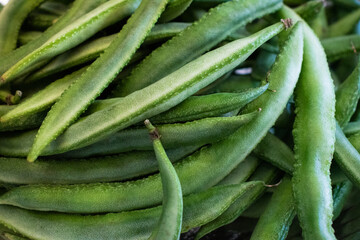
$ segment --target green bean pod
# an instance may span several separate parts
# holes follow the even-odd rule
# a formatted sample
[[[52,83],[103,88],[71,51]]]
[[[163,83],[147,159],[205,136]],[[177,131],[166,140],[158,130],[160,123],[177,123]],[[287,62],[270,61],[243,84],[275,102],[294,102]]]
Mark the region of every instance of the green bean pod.
[[[201,238],[207,234],[220,227],[230,223],[237,219],[245,209],[246,209],[262,195],[266,189],[265,185],[258,185],[258,187],[253,189],[237,199],[227,210],[218,217],[212,221],[201,227],[199,231],[196,236],[195,240],[197,240]],[[275,177],[278,173],[276,169],[266,164],[261,164],[250,179],[252,181],[261,181],[266,183],[264,184],[270,183]]]
[[[328,37],[337,37],[343,35],[345,35],[353,31],[356,25],[360,18],[360,9],[358,9],[348,14],[334,23],[333,23],[329,26],[328,33]]]
[[[314,0],[305,3],[294,9],[295,12],[303,19],[308,23],[310,23],[315,19],[317,18],[320,13],[320,11],[324,8],[324,4],[322,1]]]
[[[44,32],[39,38],[17,49],[4,55],[0,60],[0,74],[2,74],[19,61],[30,53],[38,48],[46,42],[50,38],[75,20],[98,6],[108,0],[91,0],[93,1],[85,0],[76,0],[72,6],[69,10],[64,16],[60,17],[58,21],[51,27]]]
[[[106,239],[143,240],[148,239],[159,218],[162,208],[161,206],[147,209],[118,213],[112,213],[101,215],[89,215],[89,216],[65,214],[36,212],[8,206],[0,206],[0,222],[7,226],[28,237],[43,240],[53,239],[54,240],[60,239],[77,240]],[[214,219],[227,209],[231,203],[243,195],[262,184],[260,181],[255,181],[236,185],[220,186],[195,194],[190,195],[184,198],[184,207],[182,232],[185,232],[195,227],[201,226]]]
[[[156,115],[167,110],[181,102],[242,62],[260,46],[269,39],[275,36],[285,28],[282,23],[277,23],[249,37],[232,42],[210,52],[189,63],[166,77],[146,88],[136,92],[126,97],[116,105],[111,105],[103,110],[87,116],[69,127],[62,135],[57,138],[57,142],[69,144],[63,151],[67,151],[86,146],[96,142],[108,136],[117,131],[125,128],[133,124]],[[103,64],[99,57],[97,65],[104,71],[97,71],[95,75],[96,69],[88,70],[81,78],[81,84],[74,85],[63,94],[61,99],[53,107],[51,111],[53,114],[48,114],[42,125],[38,133],[31,151],[28,156],[29,161],[34,161],[36,158],[44,149],[60,132],[68,123],[65,118],[72,119],[76,114],[75,110],[82,111],[81,107],[89,105],[88,99],[92,96],[88,93],[97,90],[96,86],[99,86],[99,79],[105,79],[104,74],[112,75],[109,71],[109,66]],[[89,84],[89,79],[96,81],[95,88]],[[87,89],[87,98],[80,94]],[[110,54],[112,57],[115,50],[108,48]],[[96,127],[88,129],[90,125]],[[78,100],[73,99],[78,95]],[[72,135],[70,139],[68,134]],[[89,73],[90,77],[86,77]],[[101,114],[101,118],[97,117]]]
[[[34,0],[30,1],[26,0],[11,0],[3,9],[0,14],[0,54],[4,54],[10,52],[15,49],[20,28],[23,22],[28,15],[33,10],[45,0]]]
[[[286,176],[282,180],[280,184],[275,190],[273,195],[265,211],[261,216],[251,236],[251,240],[264,239],[270,239],[275,240],[286,239],[289,229],[295,215],[295,201],[293,197],[292,185],[290,177]]]
[[[353,122],[349,122],[343,129],[344,134],[348,136],[355,134],[360,133],[360,121],[357,121]]]
[[[27,31],[25,32],[20,32],[18,39],[18,44],[20,45],[24,45],[36,39],[42,35],[43,33],[44,32],[36,31]]]
[[[244,1],[237,0],[224,3],[213,9],[203,16],[199,21],[194,23],[179,34],[154,51],[137,66],[132,72],[130,76],[120,83],[112,96],[125,96],[137,90],[139,90],[159,80],[169,74],[175,71],[215,46],[227,37],[230,33],[249,22],[272,12],[280,8],[282,3],[278,0],[270,0],[265,2],[258,0]],[[209,34],[209,28],[211,28],[211,34]]]
[[[345,35],[347,36],[342,36],[330,38],[325,39],[321,42],[327,56],[327,58],[330,63],[335,61],[355,54],[355,52],[360,50],[360,36],[358,35]]]
[[[102,29],[115,23],[123,19],[132,14],[139,5],[140,0],[110,0],[102,5],[81,17],[54,35],[38,48],[26,56],[4,73],[1,77],[3,83],[11,81],[26,73],[27,73],[40,63],[48,60],[74,47],[83,42]]]
[[[59,16],[57,15],[46,13],[32,13],[34,14],[30,14],[28,18],[24,21],[24,29],[39,31],[43,31],[50,27],[51,26],[58,20]]]
[[[168,22],[178,17],[179,16],[189,7],[193,0],[171,0],[162,14],[159,19],[160,22]]]
[[[46,12],[51,14],[55,14],[59,16],[64,15],[68,9],[68,5],[65,4],[65,3],[50,1],[46,1],[39,6],[39,10],[43,11],[41,12]]]
[[[346,202],[351,191],[352,191],[353,185],[350,181],[347,180],[335,186],[333,192],[333,207],[334,211],[333,218],[334,220],[339,217],[344,206]]]
[[[100,56],[116,37],[118,35],[116,34],[104,37],[88,42],[58,56],[41,69],[30,76],[25,80],[28,82],[34,81],[48,76],[91,61],[96,59]],[[180,32],[184,29],[190,24],[186,23],[177,23],[173,23],[159,24],[154,26],[149,34],[144,41],[144,44],[156,43],[156,42],[171,38]],[[142,50],[141,58],[146,56],[150,52]],[[133,62],[132,59],[129,64]]]
[[[160,218],[156,227],[149,238],[151,240],[178,240],[180,237],[182,223],[183,207],[183,201],[180,181],[175,170],[164,149],[160,140],[161,136],[159,131],[151,124],[149,120],[145,120],[145,125],[149,132],[150,137],[153,142],[153,146],[157,161],[158,161],[162,185],[163,191],[163,199],[162,210]]]
[[[305,24],[304,31],[304,56],[301,74],[295,92],[296,115],[293,132],[295,147],[295,168],[293,176],[293,188],[298,215],[303,232],[304,239],[335,239],[334,233],[332,227],[332,201],[330,177],[330,169],[331,157],[334,151],[335,137],[335,122],[334,118],[335,108],[335,99],[334,88],[328,67],[325,54],[319,41],[310,27]],[[280,12],[281,17],[290,17],[297,21],[301,20],[299,16],[289,8],[285,7]],[[309,189],[309,181],[313,183]],[[316,132],[316,136],[312,135]]]
[[[138,152],[132,152],[109,156],[81,159],[71,159],[51,158],[41,159],[34,163],[30,163],[22,158],[10,158],[0,157],[0,162],[2,166],[0,170],[0,182],[14,184],[69,184],[90,183],[103,182],[122,181],[156,172],[158,168],[157,162],[154,153],[150,151],[142,151]],[[176,162],[194,152],[200,147],[198,144],[186,147],[179,147],[175,149],[168,149],[167,153],[172,162]]]

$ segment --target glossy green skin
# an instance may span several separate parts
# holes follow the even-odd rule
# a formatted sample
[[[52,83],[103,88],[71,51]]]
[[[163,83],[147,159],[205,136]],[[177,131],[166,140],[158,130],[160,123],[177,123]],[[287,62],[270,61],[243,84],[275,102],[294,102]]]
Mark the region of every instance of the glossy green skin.
[[[257,188],[254,188],[236,200],[224,213],[214,220],[201,227],[199,231],[196,236],[195,240],[197,240],[216,229],[221,227],[232,222],[238,218],[244,210],[245,210],[251,205],[263,194],[266,189],[265,184],[261,185],[258,185]],[[261,181],[266,184],[270,183],[275,177],[279,173],[276,169],[266,164],[261,164],[250,179],[250,181]]]
[[[89,38],[99,31],[131,15],[139,5],[140,0],[110,0],[88,13],[79,18],[72,23],[61,30],[51,37],[43,44],[38,48],[26,56],[4,73],[1,77],[3,81],[8,82],[13,80],[33,69],[32,66],[33,66],[44,61],[48,61],[52,58],[76,46]]]
[[[41,69],[30,76],[25,80],[28,82],[34,81],[59,72],[61,72],[72,67],[89,62],[98,58],[112,42],[116,38],[117,34],[112,35],[100,38],[94,40],[79,46],[54,58],[51,62]],[[149,44],[154,43],[168,39],[174,36],[180,32],[184,29],[190,24],[186,23],[177,23],[173,22],[175,23],[159,24],[154,26],[149,34],[145,39],[143,44]],[[143,54],[141,54],[141,59],[147,55],[148,51],[143,50]],[[129,63],[130,65],[133,61],[134,57]]]
[[[295,92],[296,114],[293,132],[295,146],[294,148],[296,163],[292,181],[297,210],[304,239],[335,239],[334,233],[332,227],[332,200],[330,176],[330,171],[331,157],[334,151],[335,135],[335,120],[334,116],[335,108],[335,99],[334,88],[323,49],[318,39],[308,25],[304,24],[304,56],[301,74]],[[301,20],[299,16],[289,8],[285,7],[279,12],[281,18],[289,17],[296,21]],[[309,180],[311,183],[311,188],[309,188]]]
[[[28,157],[28,161],[35,161],[47,145],[60,135],[67,127],[79,117],[94,100],[108,85],[126,65],[144,40],[148,33],[154,25],[167,4],[167,0],[153,0],[141,3],[139,7],[130,18],[120,32],[117,37],[106,50],[86,71],[82,76],[63,93],[61,97],[51,109],[40,128]],[[132,3],[130,9],[126,9],[126,5],[120,3],[120,9],[126,12],[134,10],[137,6],[137,0],[131,1],[124,4]]]
[[[340,126],[337,124],[336,130],[336,134],[335,153],[334,158],[344,173],[349,179],[353,183],[360,188],[360,173],[358,169],[360,169],[360,154],[356,149],[346,137],[342,131]]]
[[[248,155],[244,161],[243,161],[235,168],[223,179],[216,185],[223,185],[238,184],[246,181],[251,175],[255,170],[260,163],[259,159],[251,155]]]
[[[147,120],[145,120],[145,124],[149,131],[150,137],[152,138],[154,151],[159,165],[161,179],[163,191],[163,197],[162,210],[160,218],[158,222],[149,239],[154,240],[178,240],[180,237],[182,223],[183,207],[183,200],[180,181],[174,168],[165,151],[160,139],[161,137],[160,132]]]
[[[69,11],[56,22],[53,26],[48,29],[36,40],[9,53],[4,55],[0,60],[0,73],[2,74],[19,61],[23,58],[42,45],[50,38],[58,32],[78,18],[97,7],[108,0],[91,0],[93,1],[85,0],[76,0],[73,4]]]
[[[83,68],[66,76],[65,77],[51,83],[46,87],[42,90],[39,91],[19,104],[16,108],[10,111],[4,115],[0,117],[0,123],[5,123],[14,119],[21,119],[30,115],[46,110],[51,107],[66,89],[75,81],[80,77],[82,73],[86,71],[87,66]]]
[[[293,152],[285,143],[275,136],[269,133],[268,133],[260,143],[258,144],[254,150],[254,152],[257,156],[284,171],[290,174],[292,174],[294,170],[294,165],[295,161]]]
[[[274,11],[280,8],[282,3],[278,0],[270,0],[265,2],[258,0],[244,1],[238,0],[234,0],[223,4],[211,10],[198,21],[187,28],[181,33],[154,51],[146,58],[132,71],[131,75],[120,83],[114,93],[114,96],[125,96],[133,92],[141,89],[161,79],[167,75],[175,71],[215,46],[227,37],[233,31],[251,21]]]
[[[329,62],[334,62],[334,61],[354,55],[354,47],[358,52],[360,49],[360,36],[358,35],[349,35],[345,36],[342,36],[330,38],[325,39],[321,41],[322,45],[323,46]]]
[[[193,1],[194,0],[171,0],[164,11],[159,19],[159,22],[168,22],[176,18],[182,14],[190,5]]]
[[[282,180],[279,186],[275,190],[273,195],[265,211],[261,216],[251,236],[251,240],[260,240],[264,239],[271,240],[275,240],[286,239],[289,229],[295,215],[295,201],[293,197],[292,185],[290,177],[286,176]]]
[[[12,0],[1,10],[0,17],[0,54],[2,55],[11,51],[16,48],[17,40],[21,25],[30,12],[43,2],[45,0],[34,0],[30,1],[26,0]]]
[[[69,127],[62,135],[57,138],[58,143],[67,143],[65,151],[87,146],[100,140],[120,130],[170,109],[215,80],[242,62],[266,41],[275,36],[284,29],[283,24],[277,23],[251,36],[230,43],[207,53],[157,82],[146,88],[135,92],[125,98],[117,104],[109,106],[103,110],[89,115]],[[95,90],[93,84],[89,84],[89,79],[96,81],[96,86],[99,86],[99,79],[105,79],[104,74],[110,74],[108,66],[99,61],[97,65],[101,67],[106,73],[100,74],[100,72],[93,73],[95,69],[87,71],[81,78],[82,88],[79,83],[69,88],[59,101],[54,105],[50,113],[44,121],[35,141],[33,148],[28,157],[30,161],[34,160],[48,144],[50,140],[58,134],[60,129],[67,125],[66,119],[72,119],[75,115],[75,110],[81,110],[80,106],[85,106],[89,105],[90,90]],[[109,55],[113,56],[114,51],[108,47]],[[84,78],[88,73],[92,73],[89,78]],[[87,92],[86,98],[82,92]],[[76,101],[73,96],[77,97]]]
[[[118,213],[111,213],[103,215],[87,216],[64,214],[35,212],[8,206],[0,206],[0,222],[22,234],[29,237],[41,240],[54,239],[83,240],[96,239],[120,239],[133,240],[147,239],[158,221],[162,208],[161,206],[142,210]],[[263,183],[258,181],[238,185],[220,186],[212,188],[206,191],[188,196],[184,198],[184,207],[182,232],[186,232],[192,228],[201,226],[214,219],[227,209],[235,200]]]
[[[356,110],[357,105],[360,97],[360,60],[359,62],[354,70],[346,80],[337,88],[336,95],[336,118],[338,122],[341,127],[346,126],[352,116]]]
[[[27,31],[25,32],[20,32],[18,39],[18,44],[23,45],[24,45],[36,39],[42,35],[43,33],[44,32],[36,31]]]
[[[347,201],[349,195],[353,188],[353,184],[349,181],[348,180],[336,185],[333,190],[333,209],[334,207],[333,220],[334,220],[339,217],[346,201]]]
[[[59,16],[57,15],[46,13],[34,13],[29,15],[24,23],[24,28],[27,29],[32,30],[43,31],[50,27],[54,22],[56,22]]]
[[[354,28],[357,22],[359,21],[360,17],[360,9],[356,9],[358,10],[353,11],[349,14],[329,26],[328,37],[335,37],[345,35],[351,32]]]
[[[230,135],[242,126],[247,124],[259,115],[259,111],[244,115],[231,117],[205,118],[191,122],[161,125],[156,126],[161,133],[163,146],[167,149],[174,148],[180,146],[203,145],[222,140]],[[92,156],[107,155],[136,150],[152,150],[152,144],[148,136],[146,129],[142,128],[131,128],[114,134],[107,138],[92,145],[63,154],[64,157],[87,157]],[[49,154],[61,150],[51,149],[52,150],[56,150],[46,153]]]
[[[0,162],[2,166],[0,170],[0,181],[5,183],[18,184],[69,184],[90,183],[103,182],[122,181],[152,173],[158,171],[158,166],[153,152],[149,151],[143,151],[139,152],[133,152],[116,155],[92,158],[80,159],[72,159],[52,158],[42,159],[34,163],[30,163],[22,158],[10,158],[0,157]],[[198,146],[179,147],[175,149],[168,149],[167,152],[170,159],[174,162],[176,162],[197,150]]]

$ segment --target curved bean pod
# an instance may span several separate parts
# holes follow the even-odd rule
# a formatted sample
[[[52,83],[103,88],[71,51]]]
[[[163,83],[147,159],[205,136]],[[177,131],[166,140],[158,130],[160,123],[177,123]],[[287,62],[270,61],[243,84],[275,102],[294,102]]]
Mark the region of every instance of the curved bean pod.
[[[264,239],[285,239],[288,233],[291,224],[296,214],[295,211],[295,201],[293,197],[292,185],[290,177],[286,176],[282,179],[281,184],[276,188],[267,207],[265,211],[261,216],[251,236],[251,240]]]
[[[178,240],[180,237],[182,223],[183,207],[183,201],[182,196],[181,185],[178,177],[176,172],[163,147],[160,139],[161,133],[151,124],[149,120],[145,120],[145,125],[148,129],[150,137],[153,142],[153,146],[157,161],[158,161],[162,185],[163,191],[163,199],[162,210],[160,218],[156,227],[149,238],[151,240]]]
[[[92,158],[80,159],[55,159],[51,158],[41,159],[34,163],[30,163],[22,158],[10,158],[0,157],[0,162],[2,166],[0,170],[0,181],[5,183],[18,184],[72,184],[87,183],[104,182],[121,181],[149,174],[157,171],[158,167],[154,153],[149,151],[143,151],[139,152],[133,152],[116,155]],[[174,162],[176,162],[192,153],[201,146],[192,145],[194,146],[182,147],[167,150],[169,158]]]
[[[61,30],[50,38],[38,48],[26,56],[4,73],[1,77],[3,83],[11,81],[22,75],[29,72],[29,69],[33,70],[32,66],[42,62],[47,61],[56,56],[76,46],[92,36],[100,30],[123,19],[132,14],[139,5],[140,0],[111,0],[107,2],[76,20],[71,24]]]
[[[116,105],[111,105],[103,110],[87,116],[69,127],[62,135],[57,138],[58,143],[66,143],[67,145],[64,151],[67,151],[86,146],[105,138],[115,132],[145,119],[156,115],[167,110],[181,102],[242,62],[266,41],[275,36],[285,28],[282,23],[277,23],[249,37],[238,40],[225,45],[210,52],[189,63],[166,77],[146,88],[136,92],[126,97]],[[81,78],[81,84],[74,85],[63,94],[61,99],[52,108],[53,114],[48,115],[38,133],[31,152],[28,157],[29,161],[33,161],[41,152],[60,132],[68,123],[65,118],[72,119],[77,116],[75,111],[83,111],[81,107],[90,105],[88,101],[91,96],[90,92],[97,92],[99,85],[99,79],[106,79],[103,74],[112,75],[109,71],[109,66],[104,64],[99,57],[97,67],[87,71]],[[108,55],[113,56],[115,50],[108,48]],[[95,86],[89,84],[89,78],[96,82]],[[82,93],[86,88],[87,98],[84,97]],[[99,66],[104,71],[98,71],[94,73]],[[119,51],[125,48],[115,48]],[[89,126],[95,126],[90,129]],[[77,101],[76,105],[72,104]],[[81,98],[81,105],[79,102]]]
[[[117,36],[117,34],[112,35],[100,38],[79,46],[54,58],[51,62],[44,67],[27,78],[25,82],[29,82],[40,79],[45,77],[65,70],[78,65],[92,61],[99,57]],[[154,26],[149,34],[145,39],[143,44],[147,44],[154,43],[173,37],[184,29],[190,24],[186,23],[174,23],[159,24]],[[145,50],[140,51],[141,58],[146,56],[149,52]],[[129,63],[130,65],[133,61],[133,58]]]
[[[327,56],[327,58],[330,63],[345,57],[349,56],[354,55],[354,51],[359,51],[360,49],[360,36],[358,35],[348,35],[346,36],[342,36],[330,38],[325,39],[321,41],[323,47]]]
[[[107,86],[126,65],[144,40],[148,33],[155,24],[157,20],[167,3],[167,0],[154,0],[141,3],[139,7],[131,17],[115,39],[101,57],[96,60],[77,81],[73,84],[63,93],[61,97],[51,109],[40,128],[33,145],[28,156],[28,161],[35,161],[44,148],[64,131],[70,124],[76,120],[79,116],[91,103]],[[131,5],[132,9],[137,7],[137,1],[133,1]],[[120,9],[125,10],[126,5],[120,4]]]
[[[30,1],[26,0],[11,0],[2,10],[0,14],[0,54],[2,55],[11,51],[16,48],[16,45],[20,28],[23,22],[31,11],[33,10],[45,0],[34,0]]]
[[[180,68],[186,64],[218,44],[227,37],[230,33],[249,22],[259,17],[261,17],[280,8],[282,3],[278,0],[270,0],[265,2],[258,0],[245,1],[235,0],[223,4],[211,10],[197,22],[194,23],[179,34],[154,51],[137,66],[132,72],[130,76],[120,83],[112,96],[125,96],[137,90],[139,90],[157,81]],[[182,48],[182,52],[177,50]],[[211,28],[211,34],[208,33]]]
[[[8,206],[0,206],[0,222],[9,227],[26,236],[42,240],[52,239],[55,240],[65,239],[72,240],[113,239],[140,240],[148,238],[158,219],[161,213],[162,206],[141,210],[118,213],[112,213],[103,215],[87,216],[64,214],[35,212]],[[237,185],[221,186],[215,187],[200,193],[190,195],[184,198],[184,207],[182,232],[186,232],[192,228],[201,226],[214,219],[227,209],[236,199],[262,184],[260,181],[255,181]]]
[[[335,122],[334,118],[335,108],[335,99],[334,88],[328,67],[325,54],[319,41],[310,27],[304,24],[304,56],[301,74],[295,92],[296,114],[293,132],[295,147],[295,158],[296,162],[293,177],[293,189],[300,223],[303,230],[303,237],[306,239],[335,239],[334,233],[332,227],[332,201],[330,175],[330,169],[331,157],[334,151],[335,137]],[[302,19],[288,7],[283,7],[280,11],[280,17],[290,17],[297,21]],[[313,183],[309,189],[309,181]],[[316,137],[311,135],[316,132]]]
[[[164,11],[159,19],[160,22],[167,22],[172,20],[179,16],[189,7],[193,0],[171,0]]]
[[[359,21],[360,17],[360,9],[357,9],[329,26],[328,35],[330,37],[335,37],[348,34],[350,32],[354,29],[357,22]]]

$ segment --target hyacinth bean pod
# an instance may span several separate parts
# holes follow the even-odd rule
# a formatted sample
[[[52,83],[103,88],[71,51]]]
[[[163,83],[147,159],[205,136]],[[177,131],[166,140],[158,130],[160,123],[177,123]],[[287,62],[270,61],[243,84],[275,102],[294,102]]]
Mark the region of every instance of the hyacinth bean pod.
[[[65,238],[69,240],[114,239],[135,240],[148,239],[159,218],[162,208],[161,206],[147,209],[118,213],[112,213],[101,215],[91,215],[87,216],[55,213],[45,213],[26,210],[9,206],[0,206],[0,222],[6,226],[10,227],[23,235],[41,240],[49,239],[58,240]],[[236,185],[218,186],[199,193],[190,195],[184,198],[184,207],[182,232],[186,232],[192,228],[201,226],[214,219],[222,213],[237,199],[253,189],[264,184],[259,181],[255,181]]]
[[[26,29],[39,31],[43,31],[53,25],[53,23],[57,21],[59,16],[57,15],[46,13],[31,13],[27,18],[24,23],[24,28]]]
[[[285,239],[288,233],[291,224],[295,215],[295,202],[293,196],[292,185],[291,180],[289,176],[285,176],[282,180],[280,184],[275,190],[269,203],[265,211],[261,216],[251,236],[251,240],[274,239]]]
[[[26,0],[12,0],[0,11],[0,54],[4,54],[10,52],[17,47],[16,45],[20,28],[23,22],[32,10],[33,10],[45,0],[34,0],[30,1]]]
[[[336,185],[333,190],[333,205],[334,210],[333,217],[334,220],[339,217],[344,206],[353,188],[353,184],[349,181],[347,180],[343,182]]]
[[[161,136],[159,131],[153,126],[149,120],[145,120],[144,124],[147,128],[149,132],[150,137],[153,142],[153,146],[157,161],[158,161],[162,185],[163,191],[163,197],[162,210],[160,218],[158,222],[149,239],[152,240],[178,240],[180,237],[182,223],[183,207],[183,201],[180,181],[175,170],[164,149],[160,140]]]
[[[325,39],[321,41],[323,47],[327,56],[327,58],[330,63],[340,59],[343,58],[353,55],[358,51],[360,50],[360,36],[358,35],[345,35],[347,36],[342,36],[330,38]]]
[[[193,0],[171,0],[164,11],[159,19],[160,22],[167,22],[172,20],[179,16],[189,7]]]
[[[106,2],[108,0],[91,0],[93,1],[85,0],[75,0],[71,8],[51,27],[44,32],[39,38],[9,53],[4,55],[3,58],[0,58],[0,74],[2,74],[19,61],[26,56],[38,48],[51,38],[51,37],[71,23],[75,20],[97,7],[101,4]]]
[[[183,101],[188,97],[212,82],[245,60],[262,44],[282,31],[286,27],[281,23],[276,23],[246,38],[234,41],[207,53],[153,84],[126,97],[116,105],[109,106],[103,110],[89,115],[72,125],[60,136],[56,139],[60,144],[66,142],[67,146],[64,150],[71,150],[89,145],[133,124],[158,114],[167,110]],[[60,100],[54,105],[44,121],[38,133],[31,151],[28,156],[28,161],[34,161],[41,152],[60,132],[69,122],[64,118],[71,119],[77,116],[75,110],[82,111],[82,107],[89,105],[90,92],[96,92],[100,86],[99,79],[106,80],[104,74],[113,76],[109,70],[109,66],[104,64],[100,58],[95,62],[97,67],[88,69],[77,82],[78,84],[74,85],[65,92]],[[115,50],[108,48],[108,56],[112,56]],[[117,51],[122,51],[122,48],[117,48],[117,43],[113,45]],[[89,85],[89,78],[96,82]],[[87,93],[87,98],[82,94],[83,90]],[[98,68],[104,71],[97,71]],[[89,126],[95,126],[90,129]],[[132,40],[131,44],[135,44]],[[131,35],[126,35],[130,38]]]
[[[348,136],[359,133],[360,131],[360,121],[356,121],[354,122],[349,122],[343,129],[344,134],[347,136]]]
[[[44,43],[32,52],[30,53],[14,65],[1,76],[1,79],[3,83],[11,81],[33,69],[33,66],[37,66],[41,62],[47,61],[56,56],[74,47],[83,42],[102,29],[123,19],[132,14],[139,5],[140,1],[138,0],[110,0],[88,13],[79,18],[69,25],[67,26],[51,37]]]
[[[73,159],[51,158],[41,159],[34,163],[29,163],[23,158],[9,158],[1,157],[0,162],[2,166],[0,170],[0,182],[12,184],[71,184],[88,183],[103,182],[122,181],[156,172],[159,169],[153,151],[141,151],[139,152],[132,152],[115,155],[82,159]],[[196,151],[200,146],[193,145],[188,147],[179,147],[175,149],[168,149],[167,152],[170,159],[174,163]]]
[[[146,58],[132,71],[131,75],[120,83],[115,91],[113,96],[125,96],[137,90],[139,90],[157,81],[178,69],[218,44],[227,37],[230,33],[249,22],[255,19],[277,10],[281,7],[282,3],[278,0],[270,0],[265,2],[258,0],[244,1],[236,0],[224,3],[212,9],[199,20],[187,28],[180,34],[170,40],[153,52]],[[211,34],[208,32],[211,27]]]
[[[310,28],[304,23],[304,57],[301,74],[295,92],[296,114],[293,132],[295,147],[295,157],[296,163],[292,181],[298,215],[303,232],[302,232],[304,239],[335,239],[334,232],[332,228],[332,199],[330,177],[330,169],[331,157],[334,151],[335,137],[335,122],[334,118],[335,108],[335,99],[334,88],[326,59],[326,56],[318,39]],[[297,21],[302,19],[288,7],[283,7],[280,13],[280,17],[290,17]],[[308,187],[309,179],[312,183],[312,188]],[[316,133],[316,137],[311,137],[312,133]]]
[[[336,22],[331,24],[329,27],[328,32],[328,37],[337,37],[343,35],[345,35],[352,31],[355,27],[360,18],[360,9],[357,9],[348,14]]]

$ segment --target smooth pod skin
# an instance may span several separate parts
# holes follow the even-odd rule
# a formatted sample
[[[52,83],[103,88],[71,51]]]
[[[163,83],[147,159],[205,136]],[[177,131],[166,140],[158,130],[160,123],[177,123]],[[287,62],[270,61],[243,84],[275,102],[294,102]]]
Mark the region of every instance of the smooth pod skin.
[[[304,239],[335,239],[334,232],[332,228],[332,200],[330,176],[330,169],[331,159],[334,151],[335,137],[335,99],[334,88],[323,49],[318,39],[310,28],[305,23],[304,30],[304,57],[300,77],[295,92],[296,116],[293,130],[295,159],[296,163],[292,181],[297,210]],[[288,7],[284,7],[279,12],[281,17],[290,17],[295,21],[301,21],[300,17]],[[311,182],[311,188],[309,188],[309,182]]]
[[[348,14],[339,20],[329,26],[328,33],[328,37],[335,37],[345,35],[352,31],[355,27],[360,18],[360,9],[358,9]]]
[[[146,88],[135,92],[125,98],[117,104],[109,106],[103,110],[89,115],[72,125],[62,135],[57,138],[58,143],[67,143],[65,150],[71,150],[89,145],[133,124],[156,115],[173,107],[235,67],[246,59],[260,46],[265,42],[279,33],[286,27],[281,23],[277,23],[266,28],[261,31],[250,36],[227,44],[221,47],[207,53],[157,82]],[[106,73],[100,71],[96,71],[98,67],[90,69],[80,78],[81,84],[72,85],[62,96],[62,98],[55,104],[45,120],[38,133],[31,152],[28,157],[28,161],[34,161],[46,146],[59,134],[59,130],[65,127],[69,120],[77,116],[75,110],[80,111],[82,106],[88,106],[91,90],[96,91],[99,86],[99,79],[105,79],[104,74],[109,74],[109,66],[104,65],[99,57],[97,65]],[[113,56],[114,50],[108,48],[108,55]],[[89,83],[89,79],[96,81],[95,86]],[[87,94],[88,98],[81,94],[84,90]],[[100,75],[97,78],[95,73]],[[89,74],[89,78],[84,78]]]
[[[28,157],[28,161],[35,161],[46,146],[63,132],[70,124],[76,120],[79,116],[108,85],[126,65],[144,40],[148,33],[154,25],[167,4],[167,0],[153,0],[140,3],[139,7],[130,18],[117,37],[106,50],[103,55],[96,60],[77,81],[73,84],[63,93],[61,97],[51,109],[40,128]],[[137,7],[136,1],[130,0],[133,1],[132,8]],[[121,10],[125,6],[120,6]]]
[[[36,72],[27,78],[26,82],[36,81],[37,80],[54,74],[85,63],[90,62],[98,58],[112,42],[116,38],[117,34],[113,34],[105,37],[99,38],[81,45],[66,52],[58,56],[41,69]],[[143,44],[150,44],[160,42],[168,39],[174,36],[183,30],[190,25],[189,23],[173,22],[172,23],[160,24],[155,25],[145,39]],[[138,55],[142,52],[140,60],[149,53],[143,49],[139,49],[136,54]],[[129,63],[130,65],[134,60],[139,58],[134,56]]]
[[[153,152],[149,151],[141,151],[139,152],[132,152],[115,155],[82,159],[73,159],[51,158],[41,159],[34,163],[29,163],[23,158],[10,158],[0,157],[0,162],[2,166],[0,170],[0,181],[4,183],[19,184],[73,184],[88,183],[105,182],[122,181],[153,173],[159,169]],[[175,149],[168,149],[167,152],[170,159],[174,163],[196,151],[200,146],[193,145],[186,147],[179,147]]]
[[[44,43],[35,50],[26,56],[4,73],[1,77],[3,83],[11,81],[26,73],[30,70],[34,70],[32,66],[36,66],[40,63],[48,60],[76,46],[86,40],[99,31],[123,19],[132,14],[139,5],[140,1],[138,0],[110,0],[76,20],[71,24],[67,26],[51,37]]]
[[[162,207],[157,207],[127,212],[88,216],[64,214],[52,213],[45,213],[30,211],[8,206],[0,206],[0,222],[22,234],[29,237],[41,240],[61,240],[65,239],[72,240],[110,239],[139,240],[146,239],[151,235],[151,230],[155,227],[161,213]],[[184,198],[184,207],[182,232],[185,232],[195,227],[201,226],[214,219],[227,209],[235,200],[255,188],[263,185],[259,180],[241,184],[215,187],[199,193],[190,195]]]
[[[215,46],[227,37],[230,33],[249,22],[272,12],[280,8],[282,4],[280,0],[270,0],[266,1],[254,0],[249,1],[235,0],[223,4],[211,10],[198,21],[194,23],[179,34],[154,51],[147,57],[134,69],[129,77],[120,82],[113,94],[114,97],[126,96],[133,92],[141,89],[161,79],[167,75],[175,71]]]
[[[152,240],[178,240],[180,237],[182,223],[183,205],[181,186],[179,179],[176,172],[163,147],[160,139],[162,134],[151,124],[149,120],[145,120],[145,125],[149,132],[150,137],[153,142],[153,146],[157,161],[158,161],[162,185],[163,191],[163,199],[162,210],[160,218],[158,222],[149,239]]]
[[[23,22],[32,10],[33,10],[45,0],[34,0],[30,1],[26,0],[11,0],[6,5],[1,11],[0,16],[0,54],[2,55],[11,51],[16,48],[16,45],[20,28]]]
[[[277,240],[286,239],[290,226],[296,214],[295,209],[295,201],[293,197],[292,185],[291,180],[289,176],[285,176],[282,180],[279,186],[277,186],[265,211],[261,216],[251,236],[251,240],[261,240],[265,239],[270,240]]]
[[[275,136],[269,133],[268,133],[256,147],[254,150],[255,154],[262,159],[267,161],[280,169],[291,175],[294,170],[294,165],[295,161],[293,152],[285,143]]]
[[[325,39],[321,41],[323,47],[327,56],[328,62],[331,62],[330,63],[343,58],[354,55],[356,53],[353,51],[359,51],[360,49],[360,36],[358,35],[348,35],[344,36],[341,36],[330,38]]]
[[[244,211],[251,205],[263,194],[266,189],[265,184],[269,184],[277,176],[278,172],[275,168],[270,166],[266,164],[261,164],[258,168],[252,176],[251,175],[250,181],[262,181],[264,185],[259,185],[255,188],[245,194],[232,203],[232,205],[223,213],[217,218],[203,226],[200,229],[196,236],[195,240],[199,240],[200,239],[207,234],[223,226],[232,222],[238,218],[241,214]]]
[[[108,0],[91,0],[93,1],[85,0],[75,0],[71,8],[61,17],[59,19],[55,24],[48,29],[37,39],[9,53],[4,55],[0,60],[0,74],[2,74],[19,61],[23,58],[42,45],[50,38],[55,34],[64,28],[78,18],[97,7],[101,4],[106,2]]]

